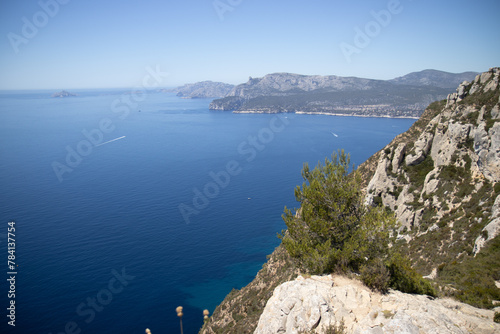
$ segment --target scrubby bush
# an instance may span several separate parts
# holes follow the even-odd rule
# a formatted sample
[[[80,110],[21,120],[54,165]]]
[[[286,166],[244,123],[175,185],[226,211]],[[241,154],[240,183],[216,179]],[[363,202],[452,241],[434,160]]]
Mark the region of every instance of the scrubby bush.
[[[388,267],[390,274],[390,286],[393,288],[406,293],[423,294],[436,297],[437,294],[430,282],[426,280],[409,265],[410,261],[399,254],[394,254],[391,258]]]
[[[320,164],[311,171],[306,163],[302,172],[305,183],[295,189],[295,197],[301,205],[300,209],[293,212],[286,208],[283,217],[288,229],[279,235],[286,250],[306,272],[313,274],[328,274],[334,272],[347,273],[352,272],[361,274],[361,280],[371,289],[386,292],[391,287],[404,292],[436,296],[436,292],[428,281],[410,267],[410,261],[389,248],[390,234],[397,226],[393,213],[380,206],[365,206],[360,185],[360,178],[355,170],[350,174],[350,158],[342,150],[333,154],[331,160],[325,159],[324,165]]]
[[[342,151],[332,154],[332,160],[325,159],[325,165],[320,164],[311,171],[306,163],[303,168],[302,175],[305,181],[302,187],[298,186],[295,190],[295,196],[301,207],[299,211],[293,212],[286,208],[283,218],[289,230],[280,235],[284,246],[290,255],[298,260],[301,265],[310,273],[317,274],[340,272],[359,271],[361,266],[376,258],[384,258],[388,252],[389,232],[395,227],[396,223],[394,216],[388,213],[382,207],[366,207],[363,203],[363,196],[360,185],[360,179],[356,171],[349,175],[350,163],[350,157]]]
[[[362,282],[369,288],[383,293],[387,292],[389,288],[390,278],[390,273],[383,261],[379,259],[375,259],[375,260],[361,267],[360,273]]]
[[[486,308],[494,308],[494,300],[500,300],[500,289],[496,286],[495,281],[500,279],[500,236],[496,236],[494,239],[489,241],[486,245],[476,256],[472,255],[466,255],[461,262],[453,261],[444,265],[439,267],[438,280],[441,284],[446,284],[453,288],[449,294],[461,301],[477,307]]]

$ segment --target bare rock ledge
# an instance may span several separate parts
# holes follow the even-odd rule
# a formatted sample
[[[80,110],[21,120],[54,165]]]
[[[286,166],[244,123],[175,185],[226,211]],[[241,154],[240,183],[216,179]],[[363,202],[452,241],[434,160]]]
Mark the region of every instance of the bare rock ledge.
[[[392,290],[385,295],[372,291],[358,281],[339,276],[313,276],[306,278],[300,276],[296,279],[282,284],[275,289],[273,295],[268,301],[254,334],[289,333],[302,333],[314,330],[318,333],[324,332],[329,326],[338,325],[343,319],[346,333],[364,334],[373,333],[412,333],[500,333],[500,324],[493,322],[494,311],[481,309],[449,299],[432,299],[427,296],[406,294]]]

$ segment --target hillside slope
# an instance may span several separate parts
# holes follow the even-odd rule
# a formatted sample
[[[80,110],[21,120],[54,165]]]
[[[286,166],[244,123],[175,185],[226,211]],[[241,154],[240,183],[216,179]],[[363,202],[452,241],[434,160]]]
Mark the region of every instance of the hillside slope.
[[[311,76],[287,73],[277,73],[269,74],[261,78],[250,78],[248,82],[235,86],[224,98],[214,100],[210,105],[211,110],[226,110],[238,113],[269,113],[286,112],[319,113],[366,116],[418,117],[430,102],[443,98],[452,91],[449,86],[456,87],[458,80],[466,77],[471,79],[475,76],[473,72],[458,74],[429,70],[411,74],[391,80],[377,80],[353,77],[327,76],[315,75]]]
[[[403,76],[390,80],[392,82],[400,84],[413,85],[436,86],[434,87],[448,88],[455,89],[461,82],[471,80],[479,73],[474,72],[452,73],[441,71],[429,69],[417,72],[413,72]]]
[[[383,149],[375,154],[358,168],[362,176],[366,190],[366,203],[370,205],[383,205],[394,211],[401,224],[394,246],[409,257],[418,271],[439,284],[441,296],[451,296],[477,307],[492,308],[500,298],[500,290],[496,285],[500,278],[500,68],[494,68],[477,76],[472,83],[464,82],[445,100],[432,103],[408,131],[398,136]],[[265,305],[277,286],[296,277],[298,273],[294,263],[281,245],[272,255],[254,281],[239,291],[233,290],[217,308],[210,320],[205,324],[200,333],[253,333]]]
[[[499,68],[494,68],[478,76],[471,83],[465,82],[458,87],[456,93],[450,94],[446,100],[432,104],[409,131],[397,137],[388,145],[360,167],[365,179],[369,180],[366,191],[366,203],[374,205],[383,205],[394,211],[401,224],[397,245],[404,252],[409,255],[417,269],[423,274],[448,284],[451,292],[458,288],[457,297],[478,306],[491,306],[491,299],[500,297],[500,291],[495,286],[495,282],[500,280],[500,152],[500,107]],[[488,291],[474,291],[484,288]]]

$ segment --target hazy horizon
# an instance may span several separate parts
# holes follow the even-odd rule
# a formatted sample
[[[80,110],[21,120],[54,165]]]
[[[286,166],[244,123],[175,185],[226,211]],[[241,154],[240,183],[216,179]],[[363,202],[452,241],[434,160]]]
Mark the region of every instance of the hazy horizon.
[[[189,83],[209,80],[234,84],[244,83],[250,77],[261,77],[269,73],[284,72],[308,75],[333,75],[385,80],[428,69],[457,73],[469,71],[482,72],[499,65],[500,49],[497,33],[500,29],[500,23],[496,16],[500,9],[500,2],[492,0],[471,3],[467,1],[442,2],[401,0],[343,2],[337,1],[278,1],[274,2],[234,0],[191,0],[182,2],[150,1],[112,1],[31,0],[20,2],[0,2],[0,56],[0,90],[123,88],[140,86],[148,72],[147,68],[159,69],[164,74],[158,87],[174,87]]]
[[[94,90],[130,90],[134,87],[128,86],[124,86],[120,87],[68,87],[36,88],[9,89],[0,89],[0,91],[46,91],[55,93],[61,91],[69,91]],[[206,81],[219,82],[214,80],[207,79],[194,82],[187,82],[169,86],[159,86],[154,88],[158,90],[163,89],[175,89],[182,86]],[[385,80],[390,80],[398,77],[387,79],[371,78],[361,77],[357,77],[362,79]],[[236,83],[222,82],[225,83],[236,85],[242,84],[247,82],[249,80]],[[468,72],[477,72],[475,71],[466,71],[457,73],[447,72],[446,73],[456,74],[460,74]],[[290,73],[293,74],[312,76],[317,75],[314,74]],[[327,74],[321,76],[336,76],[336,74]],[[424,69],[423,71],[428,70],[432,70],[441,71],[434,69]],[[483,70],[485,71],[478,71],[479,74],[488,70],[488,69]],[[267,74],[279,73],[277,72],[272,72]],[[421,71],[416,71],[411,73],[421,72]],[[353,76],[344,76],[347,77],[355,77]],[[410,73],[407,73],[403,75],[410,74]]]

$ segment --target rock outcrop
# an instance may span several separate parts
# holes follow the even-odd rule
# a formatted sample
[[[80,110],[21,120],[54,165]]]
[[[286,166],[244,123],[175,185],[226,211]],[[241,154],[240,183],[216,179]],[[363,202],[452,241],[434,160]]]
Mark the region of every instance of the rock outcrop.
[[[427,333],[500,333],[500,325],[493,321],[494,311],[481,309],[449,299],[431,299],[427,296],[406,294],[391,290],[385,295],[371,291],[358,281],[338,276],[314,276],[307,278],[301,277],[278,286],[267,303],[254,334],[293,333],[308,333],[313,330],[317,333],[327,333],[327,329],[337,327],[343,322],[345,332],[357,334],[408,333],[414,334]]]

